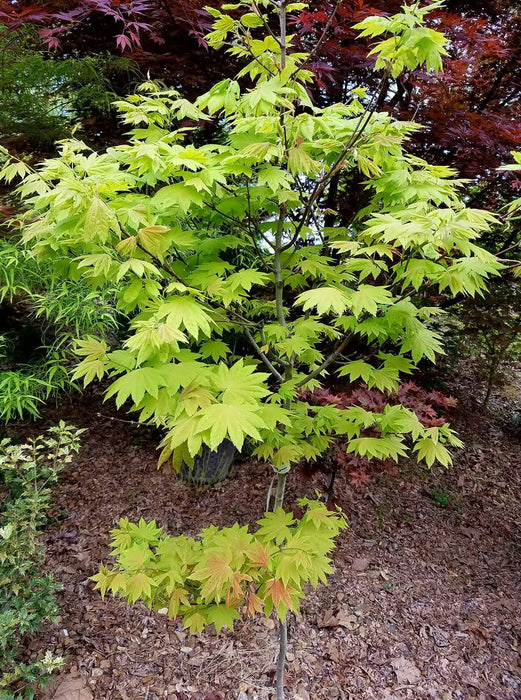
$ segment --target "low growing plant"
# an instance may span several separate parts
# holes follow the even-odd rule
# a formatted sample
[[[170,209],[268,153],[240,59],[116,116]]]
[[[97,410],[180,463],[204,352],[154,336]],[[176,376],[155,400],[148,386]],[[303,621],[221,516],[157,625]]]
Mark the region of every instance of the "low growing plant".
[[[23,444],[13,444],[7,439],[0,440],[0,488],[3,495],[0,506],[0,696],[5,700],[34,697],[36,685],[46,682],[51,672],[63,663],[63,659],[54,656],[49,649],[39,661],[21,662],[18,657],[25,635],[37,633],[45,620],[54,619],[58,612],[54,594],[59,587],[54,581],[52,575],[41,575],[40,570],[43,554],[38,535],[45,525],[52,491],[61,470],[72,461],[72,454],[79,450],[79,437],[82,431],[60,422],[58,426],[50,429],[47,436],[40,436]]]

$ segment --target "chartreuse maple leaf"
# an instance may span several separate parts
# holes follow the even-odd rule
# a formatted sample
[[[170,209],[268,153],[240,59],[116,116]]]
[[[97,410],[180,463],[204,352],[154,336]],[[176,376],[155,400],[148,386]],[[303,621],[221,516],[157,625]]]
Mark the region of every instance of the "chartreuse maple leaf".
[[[338,315],[343,314],[350,305],[350,297],[349,290],[335,287],[320,287],[322,288],[313,289],[303,292],[297,296],[296,305],[302,305],[304,312],[315,308],[318,315],[324,315],[332,312]]]
[[[259,414],[257,407],[238,402],[236,403],[214,403],[202,409],[199,413],[197,423],[197,432],[206,432],[205,442],[214,450],[228,437],[238,450],[242,449],[245,438],[249,436],[257,440],[262,439],[258,430],[267,427]]]
[[[77,366],[72,375],[72,380],[83,378],[84,386],[87,386],[95,378],[101,379],[104,375],[107,369],[107,354],[109,349],[105,340],[88,335],[85,339],[75,341],[74,353],[84,358]]]
[[[158,396],[159,387],[165,383],[162,376],[157,367],[141,367],[128,372],[117,379],[111,386],[106,394],[106,399],[116,394],[116,404],[119,408],[131,396],[136,405],[142,400],[145,393],[149,394],[155,398]]]
[[[262,612],[269,617],[274,608],[282,620],[289,610],[296,610],[303,595],[302,586],[306,581],[316,585],[332,571],[328,555],[334,546],[334,539],[346,522],[339,512],[329,511],[322,502],[303,499],[300,504],[307,509],[304,518],[299,520],[279,508],[276,513],[267,513],[254,534],[236,524],[230,528],[209,527],[202,531],[197,539],[167,536],[153,523],[140,522],[137,526],[122,518],[119,527],[112,532],[116,564],[111,571],[102,564],[99,573],[92,577],[103,596],[108,589],[134,603],[139,597],[148,605],[158,608],[167,607],[169,616],[183,616],[183,626],[194,633],[213,623],[219,632],[225,625],[232,628],[241,608],[251,615]]]
[[[264,542],[268,542],[272,539],[278,546],[290,537],[292,532],[291,527],[295,522],[292,513],[286,513],[282,508],[278,508],[274,513],[266,513],[265,517],[258,522],[261,526],[257,532],[257,536]]]
[[[232,630],[234,625],[234,620],[240,617],[237,609],[226,604],[221,604],[219,605],[213,605],[208,607],[205,611],[205,623],[209,624],[213,623],[215,627],[216,632],[220,633],[224,626]]]
[[[157,584],[155,579],[142,572],[138,572],[126,579],[125,594],[129,603],[134,603],[141,597],[146,603],[152,598],[152,590]]]

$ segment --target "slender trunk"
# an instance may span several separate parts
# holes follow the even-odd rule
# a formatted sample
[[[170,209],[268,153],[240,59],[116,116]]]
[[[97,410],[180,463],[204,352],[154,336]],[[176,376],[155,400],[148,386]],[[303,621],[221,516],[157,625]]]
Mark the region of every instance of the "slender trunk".
[[[285,619],[279,623],[279,650],[277,662],[276,681],[277,700],[284,700],[285,697],[284,692],[284,673],[287,645],[287,623]]]
[[[337,465],[336,460],[333,465],[331,474],[328,485],[326,491],[324,501],[326,505],[328,504],[333,492],[334,483],[337,472]]]
[[[499,364],[499,361],[494,361],[491,365],[488,376],[487,392],[483,404],[484,409],[488,409],[490,399]]]
[[[283,505],[287,473],[278,473],[277,480],[277,486],[275,494],[273,510],[276,511],[280,506],[280,509]]]
[[[286,326],[283,303],[284,289],[282,274],[281,255],[286,209],[283,204],[276,234],[276,240],[274,254],[275,289],[277,316],[281,325]],[[276,672],[276,694],[277,700],[284,700],[284,674],[287,646],[287,621],[279,621],[279,648]],[[279,8],[281,56],[281,71],[286,67],[286,41],[287,23],[286,8],[287,0],[281,0]],[[287,476],[287,472],[277,474],[277,486],[274,501],[274,511],[283,506],[284,495]],[[292,378],[292,367],[286,367],[284,374],[284,381]]]
[[[287,25],[287,12],[286,8],[287,0],[281,0],[279,8],[280,37],[281,55],[281,69],[284,70],[286,66],[286,53],[287,49],[286,45]]]

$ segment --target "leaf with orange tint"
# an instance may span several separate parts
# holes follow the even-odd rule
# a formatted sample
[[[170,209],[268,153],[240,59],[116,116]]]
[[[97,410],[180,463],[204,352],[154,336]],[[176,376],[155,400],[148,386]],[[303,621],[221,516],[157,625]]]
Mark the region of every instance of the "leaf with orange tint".
[[[252,566],[255,566],[261,568],[267,568],[269,563],[270,553],[270,544],[263,545],[257,540],[254,547],[246,552],[248,558],[251,562]]]
[[[253,616],[257,613],[262,613],[263,607],[263,603],[261,599],[255,592],[250,592],[247,599],[246,608],[247,614]]]
[[[292,606],[291,594],[298,592],[290,586],[285,586],[282,580],[278,579],[271,579],[267,581],[265,588],[265,597],[270,596],[276,608],[282,603],[288,607]]]
[[[235,572],[232,577],[228,586],[225,599],[226,605],[237,605],[245,595],[245,593],[241,586],[242,581],[250,581],[252,580],[251,576],[239,572]]]
[[[233,570],[230,566],[230,555],[220,551],[215,551],[209,555],[207,560],[195,568],[190,577],[195,580],[206,581],[200,593],[204,599],[209,599],[213,597],[217,600],[221,598],[225,584],[230,580],[233,574]]]

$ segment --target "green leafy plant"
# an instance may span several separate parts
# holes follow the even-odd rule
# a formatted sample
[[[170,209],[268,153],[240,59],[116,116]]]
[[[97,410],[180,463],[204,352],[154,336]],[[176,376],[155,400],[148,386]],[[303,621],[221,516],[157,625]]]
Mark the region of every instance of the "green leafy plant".
[[[320,456],[334,434],[349,436],[349,450],[363,456],[369,450],[396,459],[405,453],[407,441],[432,441],[436,452],[454,437],[447,425],[432,439],[412,413],[398,406],[384,416],[355,408],[316,407],[298,398],[302,389],[314,389],[331,368],[353,380],[370,376],[372,385],[392,391],[421,358],[434,359],[442,340],[428,325],[438,310],[427,305],[428,291],[474,294],[483,292],[486,277],[500,268],[496,259],[473,242],[495,219],[488,213],[465,208],[451,169],[431,165],[405,152],[406,136],[419,127],[376,112],[356,90],[350,103],[320,109],[311,105],[304,85],[313,78],[303,65],[306,56],[290,53],[291,39],[253,38],[249,22],[216,12],[215,30],[207,38],[215,48],[230,40],[232,54],[254,58],[241,72],[255,83],[244,91],[236,81],[223,81],[193,103],[147,82],[141,94],[117,103],[125,122],[133,126],[130,143],[98,155],[76,140],[62,143],[60,155],[26,176],[17,190],[29,205],[23,237],[41,257],[73,251],[70,271],[95,285],[119,280],[118,307],[133,316],[124,349],[111,352],[105,341],[92,338],[78,342],[78,353],[84,357],[73,376],[87,383],[108,373],[114,380],[106,395],[121,405],[130,399],[141,418],[163,426],[167,430],[161,461],[190,462],[204,444],[213,449],[228,437],[240,451],[246,436],[258,442],[257,455],[271,462],[282,477],[295,462]],[[340,169],[359,169],[367,176],[373,202],[348,228],[323,226],[322,200],[332,176]],[[227,123],[228,143],[195,147],[186,141],[191,131],[170,125],[186,118],[201,120],[220,117]],[[422,13],[410,8],[390,26],[403,50],[409,61],[423,62],[423,45],[431,40],[418,29],[416,49],[405,25],[421,27]],[[257,263],[243,268],[228,261],[244,248]],[[358,29],[380,35],[380,23],[368,18]],[[378,436],[360,437],[361,430],[372,424]],[[287,9],[283,2],[278,15],[284,29]],[[259,8],[256,24],[268,21]],[[10,177],[14,162],[4,168],[4,177]],[[280,506],[284,478],[276,494]]]
[[[442,350],[442,338],[431,326],[440,311],[431,301],[445,294],[479,295],[502,265],[475,240],[496,221],[490,213],[465,207],[461,183],[450,168],[432,165],[407,153],[407,138],[420,127],[375,110],[379,100],[355,88],[348,103],[317,108],[310,100],[306,87],[313,80],[306,54],[295,52],[287,28],[288,12],[306,7],[306,3],[245,0],[208,11],[214,16],[214,30],[206,37],[211,48],[225,48],[245,65],[235,80],[224,80],[193,102],[148,80],[137,94],[115,103],[130,130],[128,143],[97,154],[75,139],[62,143],[58,157],[44,162],[36,171],[21,172],[17,160],[3,167],[3,178],[23,176],[18,191],[28,208],[22,223],[24,240],[42,258],[71,255],[69,272],[98,287],[118,281],[118,308],[131,316],[130,331],[121,349],[112,350],[104,340],[93,336],[77,341],[81,360],[73,377],[86,383],[108,376],[112,382],[106,394],[166,431],[159,463],[190,464],[205,444],[213,450],[228,438],[239,451],[247,438],[256,444],[255,455],[273,465],[277,478],[272,508],[280,514],[287,472],[300,461],[320,458],[333,440],[342,439],[349,454],[395,460],[408,453],[449,465],[447,446],[461,444],[447,424],[427,428],[410,409],[398,403],[375,412],[360,406],[315,405],[304,393],[321,387],[330,372],[387,392],[396,392],[402,376],[410,373],[423,358],[433,361]],[[444,36],[423,26],[424,15],[439,2],[422,9],[416,3],[391,18],[369,17],[356,26],[363,35],[373,37],[383,82],[406,67],[438,71],[445,48]],[[339,172],[364,175],[369,204],[344,226],[327,206],[329,190]],[[224,142],[196,145],[189,122],[221,121]],[[282,674],[278,675],[278,697],[282,697]],[[286,629],[281,625],[281,651]]]
[[[243,609],[248,615],[263,613],[268,617],[274,609],[282,621],[289,611],[297,611],[307,582],[315,586],[332,572],[329,555],[334,545],[334,539],[345,525],[342,513],[328,510],[322,502],[299,499],[299,505],[307,510],[300,520],[280,508],[261,519],[254,534],[237,524],[221,529],[212,526],[202,531],[197,539],[181,536],[167,537],[154,521],[147,523],[142,519],[136,526],[124,518],[112,533],[112,553],[116,558],[116,565],[110,570],[103,566],[94,579],[103,596],[107,590],[124,597],[130,604],[141,598],[148,606],[158,609],[166,608],[170,617],[183,617],[183,626],[192,632],[199,632],[213,623],[218,633],[225,626],[231,628]]]
[[[14,444],[7,439],[0,440],[0,483],[6,494],[0,506],[0,695],[7,700],[34,697],[36,683],[43,683],[52,671],[63,663],[63,659],[54,656],[50,650],[40,659],[30,663],[17,660],[24,635],[37,633],[45,619],[54,619],[58,611],[53,593],[59,588],[50,575],[42,575],[39,570],[42,559],[42,548],[37,540],[40,532],[45,525],[52,489],[60,472],[72,459],[72,453],[79,450],[79,436],[83,431],[61,423],[50,429],[47,436],[40,436],[24,444]]]
[[[521,357],[521,292],[518,281],[514,276],[510,280],[506,277],[499,283],[495,283],[482,299],[470,299],[458,305],[453,315],[453,325],[455,336],[459,341],[459,345],[472,353],[477,353],[484,363],[486,375],[486,386],[483,404],[487,409],[494,388],[505,375],[504,367],[509,362],[517,362]]]
[[[429,491],[429,496],[438,506],[446,508],[451,506],[454,500],[453,496],[443,488],[434,488]]]
[[[62,392],[77,389],[78,385],[71,379],[71,368],[73,363],[72,342],[77,336],[89,332],[105,338],[115,338],[119,325],[115,305],[114,285],[106,285],[103,289],[94,290],[82,281],[55,279],[50,272],[49,264],[38,260],[22,247],[14,243],[12,239],[0,239],[0,308],[3,312],[4,329],[0,346],[0,422],[8,422],[15,419],[38,418],[40,407],[46,400]],[[63,260],[66,267],[69,261]]]
[[[114,95],[110,79],[115,75],[130,74],[133,69],[129,60],[120,57],[105,55],[93,55],[84,57],[66,56],[57,57],[51,52],[41,50],[38,33],[27,24],[16,30],[8,29],[3,23],[0,27],[0,138],[22,138],[25,146],[28,142],[38,147],[51,145],[56,140],[70,134],[74,123],[97,112],[109,112]]]
[[[505,375],[504,369],[508,362],[517,362],[521,357],[521,315],[519,278],[521,274],[521,265],[519,261],[519,239],[518,222],[520,218],[521,198],[515,198],[504,207],[505,211],[504,220],[501,230],[509,232],[508,241],[514,243],[499,253],[500,259],[508,268],[500,280],[491,285],[483,297],[467,299],[456,307],[452,319],[455,336],[469,352],[478,353],[484,359],[486,368],[486,387],[483,405],[488,408],[493,389]],[[521,152],[512,152],[514,163],[502,166],[499,171],[521,172]],[[505,257],[508,253],[511,259]]]

